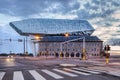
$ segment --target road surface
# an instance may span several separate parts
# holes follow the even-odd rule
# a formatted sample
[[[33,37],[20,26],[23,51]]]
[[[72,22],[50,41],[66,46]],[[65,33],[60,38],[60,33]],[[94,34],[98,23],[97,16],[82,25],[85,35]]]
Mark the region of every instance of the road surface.
[[[5,59],[0,59],[0,80],[59,80],[57,79],[62,80],[120,80],[120,77],[113,76],[108,74],[104,73],[105,72],[100,70],[87,68],[89,67],[89,65],[87,67],[83,65],[87,65],[86,63],[84,64],[84,61],[82,61],[78,64],[81,64],[81,66],[66,67],[62,66],[62,67],[58,65],[56,67],[55,64],[50,64],[49,66],[47,65],[43,65],[43,64],[50,63],[50,61],[51,60],[45,60],[41,61],[41,62],[45,62],[46,63],[41,63],[42,65],[40,66],[40,60],[36,61],[30,61],[26,59],[7,58],[3,58]],[[68,63],[74,63],[79,60],[67,60],[69,59],[61,60],[61,61],[61,62],[57,62],[59,61],[60,61],[60,60],[56,59],[52,60],[51,62],[55,63],[55,60],[58,64],[59,63],[63,62],[63,61]],[[22,63],[17,63],[20,61],[18,61],[19,59]],[[34,62],[35,65],[33,65],[33,62]],[[23,62],[25,64],[22,64]],[[91,63],[90,68],[91,66],[92,65]],[[28,63],[29,61],[29,65]]]

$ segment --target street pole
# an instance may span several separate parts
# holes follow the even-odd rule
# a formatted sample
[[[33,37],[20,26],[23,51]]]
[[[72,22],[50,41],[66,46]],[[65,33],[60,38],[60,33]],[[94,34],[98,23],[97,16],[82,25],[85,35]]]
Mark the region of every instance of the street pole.
[[[34,42],[34,46],[35,58],[37,56],[36,51],[36,42]]]
[[[28,54],[28,37],[26,35],[26,57]]]
[[[82,60],[86,60],[86,54],[85,43],[85,37],[83,37],[83,44],[82,55]]]
[[[25,37],[23,40],[23,46],[24,54],[23,52],[24,56],[23,54],[25,60],[25,51],[26,53],[25,45]]]
[[[62,43],[60,43],[60,59],[62,56]]]
[[[109,64],[109,61],[110,53],[107,52],[111,50],[110,49],[109,45],[104,46],[106,47],[106,64]]]
[[[85,37],[83,37],[83,49],[85,49]]]
[[[33,47],[34,56],[37,57],[37,56],[38,50],[37,52],[38,48],[36,48],[37,46],[38,41],[39,42],[41,38],[44,38],[39,35],[34,35],[36,36],[30,36],[34,39],[30,39],[33,40],[33,45],[34,49]]]
[[[108,53],[108,49],[106,52],[106,64],[110,63],[109,62]]]
[[[25,39],[24,37],[23,44],[23,48],[24,52],[23,52],[25,56],[25,50],[26,52],[25,47]]]

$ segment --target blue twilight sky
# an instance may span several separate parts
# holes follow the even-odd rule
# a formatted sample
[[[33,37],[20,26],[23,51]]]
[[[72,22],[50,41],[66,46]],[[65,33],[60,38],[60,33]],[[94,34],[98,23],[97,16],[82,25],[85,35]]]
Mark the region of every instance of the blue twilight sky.
[[[9,26],[9,22],[14,21],[31,18],[45,18],[64,19],[85,19],[89,21],[95,29],[96,31],[92,34],[97,36],[101,39],[107,43],[113,45],[120,45],[120,0],[0,0],[0,52],[11,52],[9,51],[16,52],[23,52],[22,45],[23,47],[22,43],[15,41],[9,42],[7,39],[11,38],[15,40],[19,38],[24,38],[17,33]]]

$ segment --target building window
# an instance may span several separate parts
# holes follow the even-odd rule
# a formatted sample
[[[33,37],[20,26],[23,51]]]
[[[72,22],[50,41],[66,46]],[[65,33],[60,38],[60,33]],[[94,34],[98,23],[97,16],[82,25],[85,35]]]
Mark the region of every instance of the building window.
[[[88,47],[87,50],[88,51],[89,51]]]
[[[94,48],[94,51],[96,51],[96,48]]]
[[[61,50],[59,49],[58,47],[57,51]]]
[[[54,49],[51,50],[54,51]]]
[[[75,51],[75,49],[72,50]]]
[[[99,46],[99,44],[96,45]]]
[[[68,51],[70,50],[69,48]]]
[[[70,45],[71,46],[73,46],[72,42]]]
[[[78,45],[81,46],[81,44]]]
[[[91,50],[94,51],[94,49]]]

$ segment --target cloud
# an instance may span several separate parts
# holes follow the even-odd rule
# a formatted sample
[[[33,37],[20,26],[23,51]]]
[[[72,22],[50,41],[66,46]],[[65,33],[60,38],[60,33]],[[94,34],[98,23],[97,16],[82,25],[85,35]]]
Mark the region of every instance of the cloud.
[[[11,0],[13,1],[9,0],[1,0],[0,3],[0,7],[2,7],[0,10],[1,13],[3,13],[16,16],[25,16],[33,14],[39,12],[43,11],[44,8],[49,6],[46,2],[47,0],[42,1],[44,0],[35,0],[37,1],[29,0],[19,0],[21,1],[17,0]],[[50,4],[52,2],[51,0]]]
[[[117,10],[119,10],[120,4],[120,3],[117,2],[120,1],[120,0],[110,0],[112,1],[106,0],[89,0],[88,2],[84,3],[83,7],[84,5],[84,9],[82,10],[83,9],[78,10],[78,15],[80,19],[90,19],[98,17],[102,17],[105,18],[112,14]],[[81,1],[80,4],[82,3]]]
[[[19,20],[27,18],[52,18],[59,19],[57,18],[66,19],[86,19],[94,26],[96,30],[94,34],[101,37],[101,39],[108,39],[113,37],[112,34],[116,35],[115,39],[116,38],[120,36],[117,35],[118,33],[117,29],[118,30],[117,26],[119,26],[120,24],[120,0],[11,0],[0,0],[0,18],[2,18],[2,20],[0,20],[0,26],[4,26],[5,28],[6,24],[7,24],[12,21]],[[114,28],[115,29],[114,31],[110,30]],[[107,38],[105,38],[105,36],[109,37]],[[105,33],[106,35],[104,35]]]
[[[95,22],[93,25],[94,29],[95,27],[95,33],[94,31],[93,35],[97,36],[104,41],[105,44],[109,44],[112,45],[116,43],[116,41],[118,41],[119,38],[120,40],[120,33],[119,29],[120,31],[119,23],[120,21],[113,21],[109,20],[111,21],[105,21],[104,19],[100,19],[102,20],[98,21],[97,25]],[[108,22],[109,23],[113,25],[101,25],[105,23],[104,22]],[[92,19],[90,22],[92,23]],[[98,22],[102,21],[101,22],[101,23]],[[93,20],[93,22],[94,22],[94,21]],[[116,44],[116,45],[117,45],[118,44]]]
[[[8,36],[9,34],[9,38],[11,36],[18,36],[18,34],[19,33],[15,32],[15,30],[14,30],[9,26],[9,22],[23,19],[21,17],[17,17],[5,14],[0,14],[0,19],[1,17],[0,22],[0,37],[4,37],[8,38]]]
[[[0,26],[3,26],[7,24],[11,21],[21,20],[21,17],[17,17],[5,14],[1,14],[0,12],[0,19],[1,17],[0,22]]]
[[[120,3],[118,3],[120,0],[110,0],[112,1],[106,0],[85,0],[87,1],[81,0],[34,0],[36,1],[30,0],[11,0],[13,1],[9,0],[1,0],[0,3],[0,13],[9,14],[7,15],[17,16],[28,17],[28,16],[36,14],[49,12],[54,14],[55,13],[61,13],[62,15],[66,14],[67,15],[72,14],[72,12],[78,16],[78,19],[89,19],[97,17],[105,17],[113,13],[116,8],[120,6]],[[103,6],[100,6],[101,5]]]
[[[117,10],[110,16],[116,19],[120,19],[120,10]]]
[[[120,27],[120,23],[119,25],[116,27]]]
[[[60,13],[53,13],[55,14],[51,13],[40,13],[38,14],[31,15],[28,17],[33,18],[48,18],[61,19],[74,19],[78,17],[79,16],[73,14],[69,14],[65,15],[67,14],[63,15]]]
[[[71,0],[34,0],[36,1],[30,0],[11,0],[13,1],[7,0],[1,0],[0,3],[0,8],[1,6],[0,10],[0,14],[1,13],[17,16],[27,16],[42,12],[44,12],[47,8],[51,10],[48,11],[56,12],[60,12],[65,13],[71,10],[79,8],[79,6],[80,4],[75,1]],[[59,4],[59,6],[54,6],[57,4]]]

